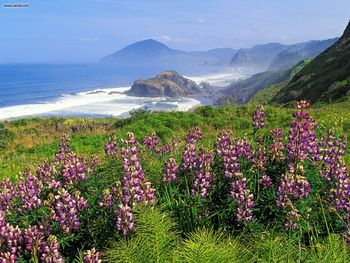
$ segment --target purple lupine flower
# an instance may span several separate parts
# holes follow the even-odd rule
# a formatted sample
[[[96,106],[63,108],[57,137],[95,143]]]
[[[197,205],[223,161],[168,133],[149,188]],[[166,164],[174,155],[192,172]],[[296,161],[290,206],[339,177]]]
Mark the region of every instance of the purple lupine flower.
[[[171,182],[175,182],[177,178],[176,176],[178,168],[178,166],[176,160],[173,158],[169,158],[165,164],[164,163],[163,174],[163,182],[167,183]]]
[[[101,256],[100,252],[96,251],[95,247],[90,250],[88,250],[84,253],[84,257],[83,262],[86,263],[102,263]]]
[[[202,139],[202,133],[199,127],[195,127],[188,132],[186,136],[186,141],[185,148],[182,154],[182,163],[183,161],[182,167],[182,169],[185,173],[186,171],[193,172],[197,167],[197,148],[196,144],[198,140]]]
[[[43,226],[41,225],[38,226],[36,225],[32,226],[30,226],[26,229],[24,231],[23,238],[25,243],[25,247],[27,251],[31,251],[32,256],[34,251],[38,251],[41,243],[42,243],[45,235],[45,230]]]
[[[266,114],[262,105],[261,106],[260,104],[254,113],[252,118],[253,122],[253,125],[254,129],[258,129],[266,127],[265,126],[265,120]]]
[[[91,171],[88,167],[88,165],[85,159],[77,156],[78,155],[72,154],[71,154],[69,158],[64,159],[64,164],[61,173],[62,173],[62,177],[65,183],[71,184],[77,181],[86,180],[87,178],[87,173],[91,173]]]
[[[252,158],[252,152],[251,147],[247,139],[236,139],[235,141],[236,149],[237,153],[238,151],[238,156],[241,158],[245,158],[249,160],[253,159]]]
[[[127,235],[129,232],[133,232],[135,228],[135,224],[133,214],[133,209],[136,203],[140,203],[149,204],[154,202],[155,198],[155,190],[151,187],[151,183],[147,181],[138,158],[138,153],[139,153],[136,140],[134,134],[129,132],[127,135],[127,139],[122,141],[125,145],[121,150],[123,161],[124,176],[121,181],[121,203],[116,213],[117,218],[116,222],[118,230],[122,232],[123,235]]]
[[[32,256],[37,255],[42,262],[64,262],[60,254],[58,242],[55,236],[50,235],[51,230],[50,226],[46,227],[39,225],[40,226],[34,225],[36,226],[31,226],[24,231],[23,239],[24,239],[26,250],[30,252]]]
[[[252,221],[253,217],[253,214],[252,209],[254,206],[254,197],[251,193],[246,182],[246,178],[244,177],[242,178],[237,180],[232,183],[231,188],[231,195],[237,202],[236,215],[236,219],[239,223],[244,222],[248,223]]]
[[[116,156],[117,154],[117,137],[114,135],[110,135],[108,138],[108,142],[104,145],[104,149],[106,156],[110,157],[111,156]]]
[[[272,143],[269,148],[269,153],[272,155],[272,159],[275,160],[282,160],[285,158],[283,153],[284,147],[282,140],[283,137],[283,133],[282,129],[278,128],[276,129],[272,129],[270,134],[271,140],[272,138]]]
[[[38,165],[37,170],[37,176],[40,180],[43,183],[44,187],[51,188],[56,188],[56,189],[62,186],[62,183],[58,180],[57,180],[54,167],[52,165],[51,166],[49,162],[45,161],[42,165]]]
[[[302,110],[308,109],[312,106],[311,105],[308,101],[304,100],[300,100],[302,101],[297,101],[296,104],[296,108]]]
[[[71,230],[76,231],[79,229],[80,222],[79,218],[77,213],[87,208],[87,200],[84,198],[79,196],[77,192],[73,197],[66,189],[62,188],[57,190],[57,195],[49,197],[49,202],[51,206],[52,210],[52,219],[56,221],[60,226],[64,232],[69,233]]]
[[[335,137],[333,130],[329,130],[328,134],[324,135],[322,140],[320,142],[321,161],[321,165],[320,176],[328,182],[333,182],[333,187],[331,190],[331,194],[333,198],[334,205],[338,212],[342,213],[343,218],[346,223],[348,228],[350,228],[350,178],[348,173],[348,169],[343,160],[343,156],[344,156],[347,148],[346,143],[346,136],[342,136],[340,140]]]
[[[235,199],[237,203],[236,212],[236,220],[240,223],[244,222],[248,223],[252,221],[253,217],[252,209],[254,206],[254,197],[249,188],[246,182],[247,180],[241,172],[239,163],[241,158],[252,159],[251,147],[247,140],[231,139],[229,132],[221,132],[218,137],[217,144],[216,142],[217,153],[222,157],[224,169],[224,176],[231,181],[231,186],[230,193],[231,197]]]
[[[171,146],[167,143],[162,144],[164,145],[159,146],[159,140],[156,133],[154,132],[152,132],[150,136],[145,136],[143,142],[144,145],[150,150],[158,154],[163,154],[170,153],[172,150]]]
[[[92,167],[94,167],[98,165],[99,163],[100,165],[100,160],[98,156],[99,155],[93,155],[91,156],[91,160],[90,162]]]
[[[272,188],[273,184],[271,177],[267,175],[263,175],[259,181],[259,183],[264,187],[262,188],[268,189]]]
[[[208,192],[212,186],[213,175],[211,166],[212,166],[213,161],[213,157],[211,153],[209,151],[201,149],[200,154],[198,158],[198,165],[197,169],[195,173],[195,180],[192,185],[191,190],[192,195],[196,195],[197,194],[203,199],[207,198]]]
[[[64,263],[64,261],[59,252],[59,244],[57,239],[55,236],[51,235],[47,240],[47,241],[42,243],[39,250],[41,254],[40,259],[42,262],[51,263]]]
[[[182,166],[182,170],[185,171],[193,171],[196,169],[197,163],[197,149],[196,144],[190,143],[186,143],[185,148],[182,155],[182,162],[183,162]]]
[[[186,136],[186,141],[189,142],[193,142],[193,143],[197,142],[197,141],[202,139],[202,133],[199,127],[197,126],[195,127],[188,132]]]
[[[6,222],[5,213],[2,211],[0,211],[0,258],[1,262],[16,262],[17,258],[21,257],[22,253],[23,234],[21,229],[17,226],[15,227]]]
[[[285,224],[284,225],[285,229],[290,229],[295,230],[299,229],[299,225],[298,223],[300,216],[297,211],[298,210],[294,210],[296,209],[289,211],[287,214],[287,219]]]
[[[24,174],[24,181],[19,181],[17,187],[17,195],[21,200],[21,206],[17,209],[20,211],[34,209],[40,206],[42,206],[43,203],[40,197],[41,192],[43,188],[43,185],[41,181],[35,176],[34,176],[29,172]]]
[[[60,147],[56,154],[56,161],[61,162],[59,161],[63,161],[66,157],[68,155],[72,152],[70,146],[70,137],[68,135],[64,134],[61,139],[60,143]]]
[[[12,209],[10,205],[11,201],[17,196],[17,190],[14,185],[9,179],[6,179],[1,182],[0,183],[0,211],[12,210],[10,209]]]
[[[133,213],[132,208],[127,205],[121,204],[120,204],[117,210],[116,216],[117,214],[116,223],[118,231],[123,232],[121,233],[125,236],[130,232],[134,232],[136,227],[135,220]]]
[[[152,132],[150,136],[145,136],[143,142],[143,143],[146,147],[147,148],[151,150],[154,150],[158,144],[159,142],[159,140],[157,134],[154,132]]]
[[[329,129],[328,134],[323,135],[322,139],[319,143],[320,151],[320,161],[322,162],[322,166],[320,172],[321,177],[323,177],[326,181],[330,181],[333,172],[333,168],[337,168],[336,166],[342,159],[345,154],[346,150],[346,136],[342,136],[339,141],[334,135],[334,131]]]
[[[231,141],[231,134],[233,134],[229,131],[224,131],[220,132],[217,138],[216,147],[217,154],[221,156],[221,155],[226,154],[225,152],[229,146],[230,146],[232,142]]]
[[[108,189],[106,189],[104,190],[102,195],[100,198],[100,200],[99,205],[104,207],[106,208],[110,208],[114,206],[115,200],[120,199],[120,194],[118,191],[117,187],[113,187],[112,190]]]
[[[258,146],[254,152],[252,160],[253,166],[258,173],[264,173],[266,170],[266,164],[268,160],[267,154],[266,156],[267,151],[265,147],[264,142],[262,138],[259,138],[258,141]]]
[[[121,148],[121,152],[123,159],[124,176],[121,182],[122,189],[123,199],[128,199],[123,203],[126,204],[130,201],[132,202],[147,202],[153,200],[146,199],[152,196],[151,192],[154,192],[154,190],[148,186],[150,186],[145,178],[143,170],[139,161],[137,143],[133,133],[127,133],[128,139],[123,141],[126,145],[126,147]],[[148,194],[146,197],[145,191],[148,190]]]
[[[217,154],[221,156],[223,161],[224,171],[224,176],[229,179],[237,178],[241,177],[239,162],[241,158],[251,159],[252,157],[251,148],[249,142],[245,139],[241,140],[237,139],[231,139],[229,132],[224,131],[219,134],[216,145],[216,150]]]
[[[311,188],[309,182],[297,171],[290,165],[288,172],[283,176],[278,188],[277,193],[277,205],[284,208],[289,206],[292,207],[292,202],[290,197],[301,199],[308,197],[311,192]],[[300,171],[303,168],[299,168]]]
[[[239,178],[241,175],[239,161],[239,154],[235,145],[229,145],[222,154],[224,167],[224,176],[229,179]]]
[[[295,164],[304,162],[308,156],[311,160],[317,160],[319,153],[317,140],[316,131],[317,124],[308,113],[303,110],[308,107],[307,103],[301,102],[298,105],[300,111],[293,113],[294,119],[292,120],[291,127],[289,131],[288,141],[286,145],[287,151],[288,161]]]

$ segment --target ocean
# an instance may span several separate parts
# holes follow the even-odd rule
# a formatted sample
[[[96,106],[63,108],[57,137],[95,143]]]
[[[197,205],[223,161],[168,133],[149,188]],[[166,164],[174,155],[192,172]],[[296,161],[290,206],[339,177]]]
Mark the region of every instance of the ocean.
[[[167,69],[162,67],[138,66],[125,66],[106,64],[2,64],[0,68],[0,120],[25,117],[42,116],[99,117],[113,116],[118,117],[127,116],[130,110],[146,107],[152,110],[187,110],[201,103],[200,101],[190,98],[142,98],[127,96],[121,93],[130,88],[134,80],[152,77]],[[212,83],[225,80],[229,74],[231,79],[242,78],[243,74],[216,67],[197,66],[195,67],[187,67],[175,68],[178,72],[191,78],[198,83],[202,81],[208,81]]]

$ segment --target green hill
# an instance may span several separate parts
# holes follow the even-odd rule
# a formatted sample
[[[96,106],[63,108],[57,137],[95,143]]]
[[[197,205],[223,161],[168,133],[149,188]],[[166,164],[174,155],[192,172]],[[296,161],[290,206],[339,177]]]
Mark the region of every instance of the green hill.
[[[306,59],[302,61],[301,61],[297,64],[290,70],[290,74],[287,78],[280,82],[268,86],[257,93],[250,101],[251,102],[257,104],[268,104],[271,102],[271,98],[272,98],[285,87],[286,87],[293,77],[297,74],[307,65],[313,60],[309,59]]]
[[[348,95],[350,87],[350,22],[342,36],[336,43],[323,52],[297,74],[293,78],[288,85],[283,88],[273,97],[272,101],[280,103],[287,103],[295,100],[308,99],[311,103],[320,102],[333,102],[343,98],[344,96]]]

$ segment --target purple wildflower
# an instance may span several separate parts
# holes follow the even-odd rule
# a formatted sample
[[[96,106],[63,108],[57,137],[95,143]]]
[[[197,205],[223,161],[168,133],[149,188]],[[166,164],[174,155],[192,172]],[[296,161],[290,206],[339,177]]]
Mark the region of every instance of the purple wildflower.
[[[177,178],[176,176],[178,168],[178,166],[176,160],[173,158],[169,158],[165,164],[163,170],[163,182],[167,183],[171,182],[175,182]]]
[[[84,253],[84,257],[83,262],[86,263],[100,263],[102,262],[100,252],[97,252],[94,247],[90,250],[88,250]]]
[[[237,202],[236,214],[236,218],[239,223],[244,222],[248,223],[252,221],[253,217],[253,214],[252,209],[254,206],[254,197],[252,193],[250,191],[246,182],[246,178],[242,176],[242,178],[237,180],[232,183],[231,188],[231,195]]]
[[[132,208],[130,207],[126,204],[120,204],[117,210],[117,214],[116,223],[118,231],[123,232],[121,233],[125,236],[130,232],[134,232],[136,227],[135,220],[133,213]]]
[[[213,162],[213,157],[211,153],[209,151],[201,149],[200,154],[198,160],[198,165],[197,169],[195,173],[195,180],[192,185],[192,195],[196,195],[197,194],[203,199],[207,198],[208,192],[212,186],[213,175],[211,167]]]
[[[259,183],[264,187],[262,188],[268,189],[272,188],[273,184],[271,177],[267,175],[263,175],[259,181]]]
[[[62,188],[57,190],[57,194],[54,196],[51,195],[49,199],[52,209],[52,219],[56,221],[60,226],[64,232],[68,233],[72,230],[77,231],[80,225],[80,221],[77,213],[87,208],[87,200],[84,198],[79,196],[77,192],[73,197],[66,189]]]
[[[284,155],[283,151],[284,147],[282,140],[283,136],[283,132],[282,129],[278,128],[279,129],[272,129],[270,134],[271,140],[272,138],[272,143],[269,148],[269,152],[271,155],[273,160],[282,160],[284,159]]]
[[[117,154],[117,137],[114,135],[110,135],[108,138],[108,142],[104,145],[104,149],[106,156],[110,157],[111,156],[116,156]]]
[[[16,259],[22,255],[22,250],[23,234],[21,230],[18,226],[15,227],[6,222],[6,220],[5,215],[3,211],[0,211],[0,258],[1,262],[16,262]]]
[[[34,209],[37,207],[42,206],[43,202],[40,198],[40,194],[43,188],[42,182],[35,176],[34,176],[29,172],[24,174],[24,181],[22,181],[18,182],[17,188],[18,188],[17,192],[17,196],[21,199],[21,205],[19,209],[19,211],[25,210]]]
[[[252,118],[253,122],[253,125],[254,129],[258,129],[266,127],[265,126],[265,118],[266,114],[262,105],[259,105]]]

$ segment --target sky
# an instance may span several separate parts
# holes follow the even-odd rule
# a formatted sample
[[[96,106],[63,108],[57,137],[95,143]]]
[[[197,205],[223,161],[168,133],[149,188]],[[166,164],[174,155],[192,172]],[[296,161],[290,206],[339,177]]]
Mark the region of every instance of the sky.
[[[134,42],[151,38],[158,40],[172,48],[186,50],[205,50],[221,47],[246,48],[258,44],[273,42],[278,42],[288,44],[317,39],[326,39],[340,36],[344,30],[350,18],[350,0],[189,0],[60,0],[56,1],[48,0],[15,0],[0,0],[0,63],[40,63],[63,62],[93,62]],[[17,3],[26,4],[26,8],[5,8],[5,4]]]

